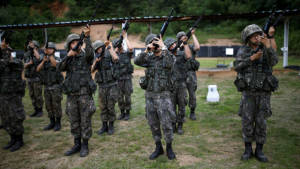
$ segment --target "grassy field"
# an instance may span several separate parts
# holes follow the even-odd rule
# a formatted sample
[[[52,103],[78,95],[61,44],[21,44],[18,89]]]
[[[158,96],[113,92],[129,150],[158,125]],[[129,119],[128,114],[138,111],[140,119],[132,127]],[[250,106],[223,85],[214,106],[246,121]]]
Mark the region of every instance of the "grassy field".
[[[222,76],[218,75],[201,75],[198,79],[197,102],[197,121],[190,121],[188,118],[184,126],[184,135],[174,135],[174,150],[177,156],[177,160],[169,161],[165,155],[161,156],[156,160],[152,161],[148,159],[149,154],[153,151],[154,145],[150,130],[145,117],[145,107],[144,92],[138,85],[139,77],[133,77],[134,91],[132,98],[132,113],[131,118],[128,122],[122,121],[116,121],[116,133],[112,136],[107,135],[99,136],[95,133],[100,127],[100,113],[98,105],[97,93],[94,96],[97,107],[97,111],[93,117],[93,135],[89,143],[90,152],[89,156],[85,158],[80,158],[78,153],[70,157],[66,157],[62,154],[73,145],[73,139],[70,133],[70,129],[68,119],[64,112],[62,122],[63,129],[58,132],[49,131],[45,132],[41,129],[48,123],[46,112],[42,118],[31,118],[28,116],[33,110],[29,96],[27,91],[23,101],[27,115],[26,119],[24,123],[25,129],[25,146],[19,151],[12,153],[6,150],[0,149],[0,168],[6,169],[13,168],[17,169],[26,168],[39,168],[43,169],[50,168],[105,168],[173,168],[258,168],[300,168],[300,91],[300,78],[297,72],[283,72],[277,75],[280,81],[280,88],[272,96],[272,104],[273,116],[268,119],[268,132],[267,143],[265,146],[265,154],[269,157],[270,163],[261,163],[254,159],[244,162],[239,159],[243,151],[243,146],[241,128],[241,120],[237,113],[239,105],[240,95],[233,85],[234,76],[223,74]],[[207,84],[217,84],[221,99],[218,104],[211,104],[206,102]],[[7,142],[8,136],[4,130],[0,130],[0,147],[4,146]],[[64,96],[63,105],[64,110],[66,98]],[[187,116],[190,110],[187,107]],[[119,115],[118,106],[116,109]]]
[[[232,63],[235,59],[236,58],[230,57],[225,57],[227,58],[222,57],[218,58],[214,57],[204,58],[206,57],[197,58],[197,59],[200,63],[200,68],[216,68],[216,65],[219,64],[223,64],[228,65]],[[300,66],[300,61],[299,57],[293,56],[289,56],[288,61],[288,65],[296,65]],[[282,64],[283,66],[283,57],[281,56],[279,56],[279,61],[277,65],[276,64],[275,69],[283,69]],[[135,69],[143,69],[143,68],[134,64],[133,64],[133,60],[132,63],[134,66]]]

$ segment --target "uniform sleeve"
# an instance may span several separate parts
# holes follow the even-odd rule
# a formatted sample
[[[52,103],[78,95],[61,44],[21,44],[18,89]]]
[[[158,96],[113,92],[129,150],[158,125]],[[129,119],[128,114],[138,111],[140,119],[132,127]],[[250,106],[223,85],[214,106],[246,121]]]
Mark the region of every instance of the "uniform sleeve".
[[[62,61],[57,64],[57,69],[62,72],[67,71],[68,71],[68,65],[70,61],[71,57],[65,56],[67,57],[65,57],[61,60]]]
[[[246,53],[243,47],[242,47],[238,50],[237,54],[236,59],[234,62],[234,67],[235,71],[239,72],[243,70],[245,68],[250,66],[251,65],[251,61],[250,59],[251,53]]]
[[[30,58],[31,52],[29,49],[28,51],[24,53],[24,57],[23,60],[24,58],[24,63],[26,63],[30,62]]]
[[[86,43],[85,51],[85,55],[86,59],[89,64],[92,64],[94,59],[94,53],[92,45],[90,38],[91,37],[88,37],[84,39],[85,45]]]
[[[133,58],[134,56],[134,52],[132,51],[133,52],[127,51],[127,55],[129,58]]]
[[[138,54],[138,56],[134,58],[134,63],[139,66],[146,67],[147,67],[148,60],[147,57],[148,59],[148,54],[144,52],[140,52],[142,53]]]
[[[13,59],[13,60],[9,62],[9,65],[14,69],[21,72],[23,71],[24,65],[22,61],[23,60],[17,59]]]
[[[162,52],[163,62],[163,67],[168,68],[172,68],[172,67],[174,63],[174,56],[171,52],[167,50],[163,50]]]
[[[268,60],[268,64],[271,66],[275,66],[278,62],[278,57],[274,49],[272,48],[268,48],[266,49],[266,53]]]

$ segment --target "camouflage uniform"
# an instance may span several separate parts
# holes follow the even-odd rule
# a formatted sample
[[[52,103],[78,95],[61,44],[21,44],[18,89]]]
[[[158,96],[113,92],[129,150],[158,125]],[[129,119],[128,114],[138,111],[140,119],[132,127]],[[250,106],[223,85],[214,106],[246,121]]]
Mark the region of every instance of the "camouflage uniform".
[[[11,49],[6,49],[1,49],[2,55],[0,59],[0,101],[1,105],[0,110],[0,114],[4,128],[7,131],[11,138],[11,140],[8,145],[3,148],[8,149],[9,147],[11,151],[15,151],[19,149],[19,148],[23,146],[23,135],[24,131],[23,122],[25,120],[25,116],[24,107],[22,102],[22,98],[25,93],[25,81],[22,80],[23,62],[16,58],[10,60]]]
[[[196,52],[194,49],[194,45],[189,45],[190,48],[192,53],[192,58],[188,61],[186,62],[187,74],[186,82],[189,98],[189,105],[191,112],[194,112],[196,108],[196,97],[197,83],[197,79],[196,72],[199,68],[200,64],[195,58],[196,58]],[[177,39],[180,39],[181,37],[186,35],[185,32],[178,32],[177,36],[176,34]],[[182,50],[183,50],[183,48],[179,49]]]
[[[44,88],[44,92],[45,104],[48,114],[48,116],[50,120],[50,124],[46,127],[45,126],[44,130],[48,130],[54,128],[55,132],[56,131],[60,130],[61,126],[62,109],[61,107],[62,95],[62,91],[61,86],[64,79],[64,78],[61,73],[56,68],[56,67],[51,65],[51,61],[50,60],[45,62],[42,68],[42,73]],[[55,44],[51,42],[50,42],[48,43],[48,48],[52,48],[56,51]],[[46,57],[53,57],[56,59],[56,63],[60,61],[60,58],[56,58],[52,55],[53,56],[43,56]]]
[[[25,69],[25,76],[26,78],[29,91],[29,94],[31,98],[33,107],[34,107],[35,111],[31,116],[34,116],[39,113],[42,113],[43,105],[44,103],[42,93],[43,87],[41,77],[41,73],[37,72],[36,69],[41,60],[35,59],[37,58],[33,55],[33,51],[29,49],[28,51],[24,53],[24,63],[27,63],[33,60],[33,64],[29,66]],[[36,47],[40,47],[39,46],[38,42],[34,41],[33,41]]]
[[[148,157],[152,160],[156,158],[160,155],[164,153],[161,141],[162,136],[161,131],[161,126],[164,133],[164,138],[166,142],[166,147],[167,155],[170,160],[176,158],[175,154],[172,149],[173,133],[172,122],[175,122],[176,117],[173,104],[171,100],[172,74],[171,70],[174,62],[174,55],[168,51],[164,45],[162,48],[160,56],[157,56],[152,52],[145,53],[145,52],[140,53],[134,60],[134,63],[138,65],[146,68],[145,72],[145,76],[140,78],[140,84],[141,88],[146,90],[145,94],[146,104],[146,116],[149,125],[151,129],[153,138],[155,141],[156,146],[155,151]],[[146,38],[145,42],[147,46],[152,42],[157,35],[153,34],[149,34]]]
[[[262,50],[263,54],[261,58],[262,59],[251,61],[249,57],[256,53],[251,47],[247,45],[242,46],[239,50],[237,54],[236,60],[234,63],[234,69],[238,72],[235,84],[238,90],[242,92],[242,96],[240,104],[239,114],[242,118],[242,124],[243,138],[246,145],[246,150],[248,145],[249,149],[252,153],[251,142],[256,141],[258,147],[263,145],[266,141],[266,119],[272,115],[270,101],[271,92],[277,89],[278,85],[278,81],[272,74],[272,67],[277,64],[278,60],[277,56],[274,49],[262,46]],[[247,38],[253,34],[257,32],[262,33],[262,30],[256,25],[250,25],[244,29],[243,34],[248,30],[254,29],[246,34],[248,35],[242,35],[242,37],[247,37],[243,39],[245,43],[247,43]]]
[[[119,116],[120,121],[121,119],[128,120],[131,108],[131,94],[133,93],[132,78],[132,74],[134,70],[134,68],[132,64],[131,63],[131,58],[133,58],[133,52],[127,51],[121,53],[117,52],[119,59],[119,68],[120,76],[118,82],[119,91],[120,91],[118,99],[118,103],[121,113],[120,118]],[[113,44],[117,44],[116,43],[119,39],[120,38],[113,40]]]
[[[79,139],[79,143],[81,138],[84,140],[88,140],[92,135],[92,127],[91,118],[96,110],[93,99],[92,95],[96,89],[96,85],[92,79],[90,69],[94,58],[93,47],[92,49],[90,37],[83,38],[86,45],[85,49],[80,51],[78,55],[70,57],[66,56],[57,66],[60,71],[66,71],[66,77],[62,87],[64,93],[67,94],[66,113],[70,120],[71,128],[71,132],[75,139]],[[65,48],[69,51],[70,49],[69,44],[74,40],[79,40],[79,36],[75,34],[68,35],[67,42]]]
[[[150,125],[153,137],[156,142],[161,141],[161,134],[160,125],[162,125],[165,140],[167,143],[171,143],[173,139],[172,121],[175,121],[176,116],[174,112],[173,105],[171,99],[171,94],[170,90],[171,84],[171,70],[174,61],[173,56],[168,50],[163,50],[161,56],[162,57],[157,57],[152,53],[141,53],[134,59],[134,63],[140,66],[146,67],[146,75],[142,81],[141,87],[146,90],[145,96],[146,100],[146,116],[148,120],[148,124]]]
[[[95,80],[98,84],[99,88],[99,104],[101,111],[101,120],[104,122],[114,122],[116,119],[115,108],[114,108],[119,96],[118,81],[119,76],[118,63],[113,61],[108,49],[106,49],[105,52],[104,57],[96,64],[95,69],[99,71],[95,74]]]
[[[187,89],[186,82],[187,72],[186,63],[188,60],[185,55],[184,51],[177,50],[173,53],[174,55],[174,63],[172,69],[172,81],[173,85],[172,90],[172,101],[176,115],[176,120],[173,124],[173,131],[176,132],[176,123],[178,123],[178,132],[179,134],[183,134],[183,130],[182,130],[185,114],[185,108],[187,104]],[[164,42],[166,45],[168,49],[176,42],[176,40],[172,38],[167,38]],[[177,111],[177,107],[178,105],[178,109]]]
[[[273,87],[277,82],[276,78],[272,75],[272,66],[276,65],[278,61],[277,56],[272,48],[263,48],[263,60],[260,64],[259,61],[250,61],[250,56],[254,54],[254,50],[247,46],[243,46],[239,49],[235,63],[235,70],[239,73],[235,82],[242,93],[242,97],[240,105],[239,115],[242,117],[243,135],[244,141],[247,142],[255,141],[264,145],[266,137],[266,118],[271,116],[271,110],[270,101],[271,91],[276,90]]]
[[[199,68],[199,63],[195,58],[195,52],[192,45],[190,48],[193,54],[191,59],[186,63],[187,70],[188,70],[187,74],[186,83],[189,95],[189,106],[191,110],[195,110],[196,108],[196,97],[197,83],[197,79],[196,72]]]

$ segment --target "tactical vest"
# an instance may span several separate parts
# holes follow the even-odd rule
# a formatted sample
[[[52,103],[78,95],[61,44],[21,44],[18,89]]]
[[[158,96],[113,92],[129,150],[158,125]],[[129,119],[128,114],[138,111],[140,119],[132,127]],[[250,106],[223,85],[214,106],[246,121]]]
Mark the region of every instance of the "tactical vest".
[[[93,80],[91,76],[90,68],[91,68],[90,64],[86,61],[85,53],[82,52],[78,55],[67,59],[69,59],[68,66],[68,71],[67,71],[65,80],[63,84],[63,92],[66,94],[78,94],[76,93],[84,94],[92,94],[94,93],[96,89],[96,85]],[[85,91],[85,93],[82,93],[82,91]]]
[[[133,65],[131,63],[131,53],[127,52],[123,53],[118,54],[119,58],[119,67],[120,77],[121,81],[123,79],[128,79],[130,78],[132,73],[133,73],[134,69]]]
[[[50,61],[48,61],[44,63],[44,65],[42,73],[43,84],[47,86],[51,86],[57,84],[61,84],[63,82],[64,78],[60,72],[56,69],[57,68],[52,66]]]
[[[32,51],[28,50],[24,55],[25,63],[27,63],[31,61],[29,60],[33,60],[33,64],[28,66],[25,70],[25,77],[31,79],[35,78],[37,79],[41,78],[41,73],[37,72],[36,69],[38,65],[41,62],[34,56]]]
[[[141,86],[142,88],[147,90],[149,92],[153,92],[158,93],[166,91],[170,91],[172,86],[171,77],[172,76],[171,67],[170,69],[168,64],[167,66],[167,62],[165,57],[160,58],[153,55],[152,55],[150,59],[146,70],[145,71],[145,78],[140,80],[144,81],[143,85],[142,83]]]
[[[96,64],[96,68],[98,71],[95,76],[95,80],[99,85],[102,84],[108,84],[117,83],[117,81],[119,78],[119,67],[118,63],[114,63],[112,60],[112,56],[110,54],[106,49],[104,57]]]
[[[276,77],[272,75],[272,68],[269,64],[268,66],[268,61],[266,56],[265,54],[266,50],[264,48],[263,52],[264,51],[263,55],[260,59],[255,61],[248,67],[244,69],[240,72],[237,75],[237,77],[234,83],[239,91],[249,90],[250,91],[267,91],[267,92],[271,91],[275,91],[278,87],[278,81]],[[254,50],[251,50],[249,57],[254,54]]]
[[[187,70],[186,64],[187,60],[186,59],[183,51],[178,51],[176,55],[175,60],[172,71],[172,79],[177,82],[184,82],[186,81],[187,73],[186,74]]]
[[[21,95],[24,96],[25,92],[25,86],[26,84],[24,80],[22,79],[23,63],[22,61],[18,59],[14,59],[13,61],[8,61],[2,69],[0,75],[0,93],[3,94],[11,94],[16,93]]]

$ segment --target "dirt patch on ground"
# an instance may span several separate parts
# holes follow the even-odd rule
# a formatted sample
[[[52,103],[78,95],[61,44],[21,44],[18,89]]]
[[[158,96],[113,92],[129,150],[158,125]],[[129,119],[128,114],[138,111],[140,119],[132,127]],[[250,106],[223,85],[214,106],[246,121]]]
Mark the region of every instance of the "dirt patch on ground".
[[[185,166],[194,165],[196,163],[203,161],[203,159],[195,157],[196,156],[188,155],[177,155],[177,160],[179,161],[179,165],[181,166]]]
[[[103,24],[101,25],[91,25],[91,40],[93,41],[98,40],[102,40],[102,41],[106,40],[107,34],[112,25],[108,24]],[[141,36],[139,35],[132,35],[128,34],[128,39],[133,47],[136,48],[144,48],[145,45],[144,44],[140,39]],[[83,27],[73,27],[71,30],[72,33],[80,34],[81,32],[81,28]],[[56,46],[59,49],[64,49],[64,43],[66,42],[59,42],[61,43],[57,43]],[[116,26],[114,29],[118,29]]]
[[[242,45],[241,43],[237,42],[233,39],[209,39],[206,41],[208,42],[200,45],[207,46],[229,46]]]

